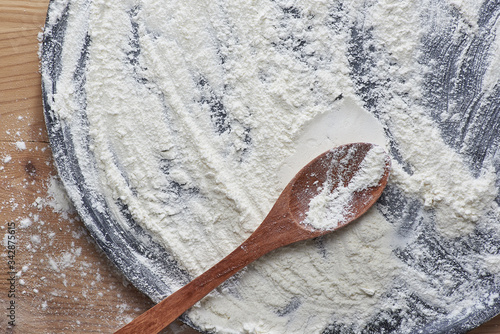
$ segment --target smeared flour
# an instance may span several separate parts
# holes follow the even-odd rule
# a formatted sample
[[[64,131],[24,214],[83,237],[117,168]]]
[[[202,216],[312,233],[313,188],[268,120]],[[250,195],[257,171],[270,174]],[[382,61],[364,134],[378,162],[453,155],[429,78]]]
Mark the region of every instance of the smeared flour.
[[[394,324],[401,333],[413,333],[420,324],[414,313],[415,305],[430,305],[429,316],[445,318],[454,314],[469,314],[480,297],[457,300],[460,289],[448,290],[456,278],[451,270],[442,274],[443,284],[435,284],[415,268],[408,269],[406,261],[435,256],[418,241],[429,233],[446,243],[460,240],[492,222],[499,222],[494,153],[486,154],[478,163],[472,156],[475,132],[464,132],[459,146],[448,124],[462,124],[458,107],[452,102],[440,109],[441,90],[426,90],[422,82],[440,83],[428,78],[438,72],[440,58],[426,60],[426,37],[451,26],[451,39],[480,33],[479,6],[466,5],[466,1],[289,1],[159,1],[84,0],[71,2],[71,10],[83,15],[69,15],[57,92],[50,97],[58,117],[68,123],[77,118],[82,95],[76,88],[74,72],[88,27],[85,75],[85,104],[90,146],[98,171],[93,181],[106,198],[126,206],[134,220],[151,233],[191,276],[199,275],[237,246],[259,225],[288,180],[305,162],[324,150],[325,143],[331,147],[350,141],[368,141],[384,146],[393,156],[393,174],[386,199],[356,222],[330,236],[285,247],[262,258],[188,311],[187,316],[198,328],[223,333],[311,333],[329,330],[335,333],[359,333],[372,321],[397,314],[406,322]],[[497,84],[498,57],[485,55],[483,96],[491,95]],[[498,253],[473,262],[483,272],[491,272],[499,257]],[[54,4],[48,22],[54,22],[66,7]],[[403,219],[412,206],[421,210],[409,223]],[[402,295],[410,288],[420,304]],[[388,206],[388,202],[398,204],[398,212]],[[459,258],[467,268],[471,259]],[[410,254],[405,245],[416,245]],[[89,168],[93,163],[84,162],[82,168]],[[423,233],[419,226],[432,226]]]

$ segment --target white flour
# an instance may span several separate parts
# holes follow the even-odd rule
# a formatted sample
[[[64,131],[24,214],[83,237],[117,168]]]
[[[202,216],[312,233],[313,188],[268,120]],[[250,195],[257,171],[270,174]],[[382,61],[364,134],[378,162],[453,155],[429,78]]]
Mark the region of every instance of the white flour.
[[[199,275],[239,245],[265,217],[283,187],[303,164],[329,147],[352,141],[374,142],[390,149],[391,144],[397,144],[390,185],[423,205],[426,219],[433,219],[440,237],[452,239],[466,235],[485,222],[486,214],[497,217],[494,164],[487,158],[474,174],[464,156],[449,145],[424,104],[421,84],[433,65],[420,62],[422,37],[433,28],[428,24],[431,11],[435,25],[453,22],[446,5],[469,13],[464,22],[477,21],[478,13],[471,13],[466,1],[383,1],[250,1],[170,1],[96,0],[91,2],[88,16],[69,15],[67,39],[58,93],[53,96],[55,109],[64,122],[76,117],[75,94],[71,69],[77,61],[78,41],[85,37],[80,26],[89,29],[90,42],[86,72],[86,106],[92,151],[100,171],[93,183],[101,185],[104,196],[125,204],[135,220],[156,238],[191,276]],[[187,313],[198,327],[223,333],[319,333],[330,323],[344,323],[357,333],[382,309],[412,309],[401,299],[383,299],[386,291],[411,274],[393,252],[394,247],[408,241],[397,234],[400,227],[375,207],[358,221],[325,238],[296,244],[273,252],[248,267],[234,280],[209,295]],[[377,55],[371,74],[359,74],[364,83],[355,82],[351,37],[368,26],[373,39],[365,47]],[[439,297],[440,289],[426,286],[425,280],[409,278],[417,291],[427,288],[426,302],[440,309],[467,310],[468,304],[447,304]],[[376,106],[376,118],[367,111],[368,103],[359,96],[371,87],[367,82],[383,83],[372,94],[384,101]],[[499,61],[492,57],[484,81],[493,90]],[[475,264],[490,273],[489,264],[499,262],[496,255]],[[78,11],[87,3],[74,0],[72,9]],[[452,108],[440,116],[453,121]],[[53,6],[52,18],[64,7]],[[411,333],[413,324],[409,318],[406,331]]]
[[[385,171],[386,159],[386,154],[382,147],[374,146],[368,152],[361,163],[359,169],[353,176],[347,185],[343,184],[342,178],[338,179],[331,176],[326,179],[322,185],[318,185],[321,189],[318,195],[312,198],[309,204],[309,209],[303,223],[311,226],[316,229],[325,230],[334,229],[344,224],[351,211],[351,204],[354,194],[361,191],[378,185]],[[336,168],[341,170],[345,168],[349,169],[349,156],[356,153],[356,147],[352,147],[347,155]]]

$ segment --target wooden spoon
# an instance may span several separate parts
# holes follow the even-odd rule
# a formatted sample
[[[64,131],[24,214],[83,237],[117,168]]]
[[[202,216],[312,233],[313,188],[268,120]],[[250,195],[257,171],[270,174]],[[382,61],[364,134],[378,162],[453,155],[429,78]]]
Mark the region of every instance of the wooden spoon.
[[[255,260],[274,249],[299,241],[321,236],[346,225],[366,212],[378,199],[387,183],[390,167],[390,158],[384,154],[383,172],[377,185],[354,191],[350,204],[344,209],[344,220],[328,229],[314,229],[311,225],[303,223],[309,209],[309,203],[320,191],[326,180],[334,188],[338,188],[341,183],[345,188],[359,169],[361,164],[367,153],[376,145],[364,143],[355,143],[338,147],[324,153],[313,160],[298,173],[285,188],[268,215],[252,235],[230,254],[203,274],[156,305],[116,332],[117,334],[158,333],[179,317],[183,313],[231,276]]]

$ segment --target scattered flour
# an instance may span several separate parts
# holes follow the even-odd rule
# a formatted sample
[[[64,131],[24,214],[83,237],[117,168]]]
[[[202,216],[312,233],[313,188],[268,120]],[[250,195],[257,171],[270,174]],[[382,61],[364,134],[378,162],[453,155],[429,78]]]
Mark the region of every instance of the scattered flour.
[[[64,219],[68,219],[70,215],[76,213],[73,205],[67,194],[67,193],[59,177],[55,176],[51,176],[48,180],[47,185],[47,198],[37,197],[32,205],[40,210],[45,207],[49,207],[55,212],[61,214]],[[38,216],[34,216],[35,221],[38,220]]]
[[[30,239],[32,243],[39,244],[41,243],[41,239],[40,235],[31,235]]]
[[[33,221],[28,217],[21,219],[19,223],[19,227],[22,228],[26,228],[32,225],[33,223]]]
[[[50,206],[54,211],[62,214],[66,216],[75,212],[73,205],[66,192],[63,185],[58,177],[53,176],[49,179],[48,192],[48,197],[46,201],[46,205]]]
[[[22,141],[18,141],[15,143],[18,150],[26,150],[26,143]]]
[[[9,164],[2,168],[2,177],[8,178],[3,184],[4,192],[0,198],[0,214],[7,212],[6,218],[1,226],[3,243],[2,258],[7,259],[7,250],[12,247],[12,235],[7,227],[15,224],[16,248],[14,269],[15,269],[16,306],[29,304],[29,307],[20,307],[15,328],[22,332],[33,326],[24,315],[28,309],[32,312],[31,318],[43,317],[44,313],[37,312],[37,305],[39,310],[51,314],[66,315],[70,318],[79,318],[88,314],[105,323],[110,319],[100,311],[97,315],[90,303],[103,303],[108,300],[109,295],[123,290],[104,286],[100,294],[95,293],[96,283],[102,281],[100,270],[109,264],[105,262],[97,264],[93,261],[85,261],[90,251],[84,252],[81,245],[93,250],[94,244],[81,236],[86,235],[86,230],[75,222],[73,208],[57,176],[46,178],[37,167],[42,164],[50,165],[50,158],[45,155],[47,161],[41,161],[40,153],[47,149],[32,145],[27,149],[21,144],[17,144],[12,148],[26,151],[12,156],[3,154],[0,158],[0,163]],[[119,314],[113,313],[111,321],[119,326],[130,319],[127,307],[122,306]],[[75,314],[68,306],[67,296],[80,300],[79,314]],[[26,152],[30,157],[29,164],[36,166],[36,173],[25,170],[23,165]],[[84,326],[65,325],[65,331],[77,332]],[[27,172],[26,177],[13,178],[12,170]],[[88,299],[82,298],[83,290],[87,293]],[[55,293],[54,286],[64,287]],[[77,276],[69,280],[68,275]],[[50,225],[44,220],[51,219]],[[79,276],[84,277],[81,281],[77,280]],[[103,261],[97,256],[97,261]],[[18,119],[25,120],[26,116]]]

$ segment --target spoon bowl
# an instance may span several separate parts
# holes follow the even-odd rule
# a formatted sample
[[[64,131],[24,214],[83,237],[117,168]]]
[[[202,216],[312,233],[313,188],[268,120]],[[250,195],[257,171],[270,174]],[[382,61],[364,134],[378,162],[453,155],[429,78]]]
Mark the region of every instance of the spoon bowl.
[[[377,161],[380,172],[369,178],[362,178],[364,169],[373,166],[365,166],[364,161],[370,151],[380,147],[367,143],[354,143],[337,147],[320,155],[299,171],[285,188],[267,216],[253,234],[231,253],[211,268],[116,332],[117,334],[148,333],[159,333],[182,314],[223,282],[250,263],[273,250],[292,243],[321,236],[348,224],[366,212],[379,198],[387,183],[390,170],[390,160],[385,151]],[[308,222],[308,215],[312,201],[318,196],[326,195],[334,201],[341,198],[339,190],[348,195],[348,199],[341,207],[340,218],[325,227],[317,228]],[[361,186],[351,189],[350,186],[361,181]]]
[[[366,143],[354,143],[340,146],[325,152],[317,157],[299,171],[289,184],[290,190],[288,202],[292,216],[302,229],[309,227],[311,232],[320,235],[326,234],[347,224],[361,216],[378,200],[387,183],[391,165],[389,156],[377,145]],[[382,153],[376,162],[382,165],[375,184],[358,189],[354,189],[350,194],[348,205],[344,208],[342,221],[319,230],[309,225],[304,226],[304,219],[310,208],[310,201],[318,195],[322,187],[315,187],[310,185],[326,185],[332,193],[336,188],[347,187],[353,178],[363,167],[363,162],[369,151],[378,149]],[[287,193],[286,188],[282,194]]]

